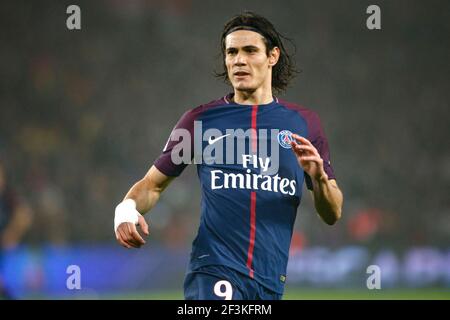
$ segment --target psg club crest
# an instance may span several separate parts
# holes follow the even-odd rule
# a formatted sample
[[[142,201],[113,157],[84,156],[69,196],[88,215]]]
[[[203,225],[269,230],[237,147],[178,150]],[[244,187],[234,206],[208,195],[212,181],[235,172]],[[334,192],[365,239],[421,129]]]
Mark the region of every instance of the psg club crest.
[[[293,141],[292,134],[293,133],[288,130],[284,130],[278,133],[278,142],[282,147],[287,149],[291,148],[291,142]]]

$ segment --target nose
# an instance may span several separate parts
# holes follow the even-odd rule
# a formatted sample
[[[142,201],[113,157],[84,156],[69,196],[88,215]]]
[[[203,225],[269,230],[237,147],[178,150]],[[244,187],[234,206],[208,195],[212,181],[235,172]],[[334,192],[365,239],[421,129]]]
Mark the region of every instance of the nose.
[[[243,54],[241,53],[237,53],[235,57],[234,65],[235,64],[237,66],[242,66],[246,65],[246,60]]]

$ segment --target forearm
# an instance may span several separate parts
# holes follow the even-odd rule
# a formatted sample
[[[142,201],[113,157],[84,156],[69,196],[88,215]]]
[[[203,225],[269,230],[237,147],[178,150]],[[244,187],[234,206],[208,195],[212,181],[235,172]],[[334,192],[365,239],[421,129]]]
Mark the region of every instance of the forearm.
[[[136,203],[136,209],[139,213],[144,214],[153,208],[159,199],[163,188],[158,188],[154,186],[150,185],[150,182],[144,178],[140,180],[134,184],[126,195],[124,200],[129,199],[133,199]]]
[[[126,195],[124,200],[129,199],[133,199],[136,203],[136,209],[139,213],[144,214],[153,208],[159,199],[161,194],[164,190],[170,183],[174,179],[163,174],[154,166],[152,166],[143,179],[142,179],[135,183]]]
[[[148,225],[142,215],[143,215],[154,207],[159,199],[161,194],[164,190],[174,178],[165,175],[153,165],[144,177],[133,185],[126,195],[123,201],[116,206],[114,220],[114,229],[117,241],[123,246],[127,248],[139,248],[146,243],[135,227],[139,225],[142,231],[145,235],[149,235],[149,230]]]
[[[328,177],[324,176],[317,180],[313,180],[313,189],[314,201],[315,207],[318,213],[321,217],[327,224],[332,225],[341,217],[342,206],[343,200],[343,196],[336,183],[334,180],[328,180]]]

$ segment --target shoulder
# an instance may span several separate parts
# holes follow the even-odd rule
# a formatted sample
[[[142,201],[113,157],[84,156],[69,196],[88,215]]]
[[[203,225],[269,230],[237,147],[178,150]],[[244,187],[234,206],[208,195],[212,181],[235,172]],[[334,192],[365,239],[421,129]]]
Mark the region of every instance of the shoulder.
[[[228,104],[224,97],[221,98],[217,99],[190,109],[185,112],[184,116],[194,117],[195,118],[212,108]]]
[[[225,100],[223,98],[219,98],[221,99],[214,100],[196,107],[189,109],[183,113],[176,126],[176,128],[184,127],[185,128],[192,128],[194,124],[194,121],[198,120],[203,113],[212,108],[226,104]]]
[[[313,141],[320,139],[325,136],[322,126],[320,118],[317,112],[308,108],[307,108],[302,105],[294,103],[279,99],[279,104],[284,107],[297,112],[300,116],[306,123],[308,130],[308,138]]]
[[[287,101],[282,99],[278,99],[278,103],[282,106],[290,110],[296,111],[300,116],[304,118],[307,123],[313,123],[319,121],[320,121],[318,113],[300,104]]]

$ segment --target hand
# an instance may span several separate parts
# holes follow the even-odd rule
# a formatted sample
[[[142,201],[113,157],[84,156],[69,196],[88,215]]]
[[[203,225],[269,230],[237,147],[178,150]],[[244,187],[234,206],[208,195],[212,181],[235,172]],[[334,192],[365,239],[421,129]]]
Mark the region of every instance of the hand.
[[[144,218],[136,209],[136,202],[132,199],[126,199],[118,205],[115,210],[114,227],[116,238],[119,243],[123,246],[127,248],[140,248],[145,242],[144,240],[138,232],[136,228],[136,224],[140,226],[145,235],[149,234],[148,230],[148,226]]]
[[[123,246],[127,248],[135,247],[133,248],[139,248],[146,243],[142,237],[137,230],[136,225],[130,222],[122,222],[117,228],[116,233],[115,231],[117,241]],[[138,220],[138,224],[141,228],[142,232],[147,236],[149,235],[148,225],[145,220],[143,216],[139,214]]]
[[[299,164],[308,175],[313,179],[318,181],[328,177],[324,170],[323,160],[317,150],[312,144],[309,140],[296,134],[291,135],[295,139],[291,142],[291,146],[297,159]]]

